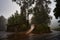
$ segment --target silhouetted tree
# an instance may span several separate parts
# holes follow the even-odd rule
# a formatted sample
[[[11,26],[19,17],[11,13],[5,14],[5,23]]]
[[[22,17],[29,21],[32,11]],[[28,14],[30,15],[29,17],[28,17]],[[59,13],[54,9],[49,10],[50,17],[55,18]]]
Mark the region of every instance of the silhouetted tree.
[[[59,19],[60,17],[60,0],[55,0],[56,4],[56,8],[54,10],[54,14],[56,19]],[[58,23],[60,23],[60,20],[58,20]]]
[[[41,27],[38,25],[42,24],[40,25],[44,25],[44,26],[48,28],[46,29],[45,30],[47,31],[49,29],[50,32],[50,29],[48,27],[48,23],[50,23],[50,16],[49,18],[48,14],[50,11],[49,6],[48,8],[48,4],[52,3],[48,0],[11,0],[17,3],[17,5],[18,3],[21,8],[21,15],[25,17],[27,22],[28,22],[29,22],[29,14],[32,14],[33,15],[32,22],[31,23],[37,25],[36,28],[39,30],[40,33],[40,29],[39,29]],[[36,5],[34,7],[31,5]],[[39,28],[38,27],[37,26],[39,26]],[[47,26],[45,26],[45,25],[46,25]],[[44,28],[44,27],[43,26],[43,28]],[[28,21],[27,21],[27,20],[28,20]],[[28,23],[28,24],[29,24],[29,23]]]
[[[7,25],[6,19],[2,16],[0,16],[0,31],[6,31],[7,26],[6,23]]]
[[[52,3],[48,0],[49,1],[45,0],[38,0],[36,3],[36,5],[33,9],[34,14],[33,12],[32,24],[35,24],[36,27],[34,31],[39,33],[40,32],[48,32],[49,31],[50,33],[50,29],[49,26],[48,26],[50,22],[50,18],[48,14],[49,14],[50,10],[50,8],[48,6],[49,3]],[[44,4],[44,5],[43,6],[43,4]]]
[[[56,8],[54,10],[54,14],[57,20],[59,16],[60,18],[60,0],[55,0],[56,4]]]
[[[17,13],[19,12],[17,10],[16,13],[10,17],[8,18],[8,22],[7,27],[8,25],[7,30],[8,31],[17,31],[15,32],[20,31],[26,31],[28,28],[26,22],[27,24],[25,17]]]

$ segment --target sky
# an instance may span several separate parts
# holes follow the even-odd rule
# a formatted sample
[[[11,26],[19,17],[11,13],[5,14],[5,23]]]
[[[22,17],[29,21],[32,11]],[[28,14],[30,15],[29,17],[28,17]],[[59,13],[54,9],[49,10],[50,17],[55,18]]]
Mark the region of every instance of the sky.
[[[55,7],[56,3],[56,2],[53,1],[55,0],[51,0],[51,4],[49,6],[51,9],[50,15],[52,16],[51,25],[52,28],[57,27],[58,27],[59,23],[58,22],[59,19],[56,19],[54,15],[54,12],[53,11],[56,6]]]
[[[20,11],[19,5],[18,5],[14,2],[11,1],[13,0],[0,0],[0,15],[2,15],[6,18],[10,17],[12,13],[13,15],[17,9],[20,13],[19,9]]]
[[[14,2],[11,1],[13,0],[0,0],[0,17],[2,15],[6,18],[10,17],[10,16],[16,12],[16,10],[18,10],[20,14],[20,10],[19,5],[18,5]],[[57,20],[58,19],[55,19],[53,11],[55,7],[55,4],[57,3],[53,2],[53,0],[50,1],[52,2],[49,6],[51,9],[51,11],[49,15],[53,16],[52,17],[51,24],[52,28],[57,26],[58,25]],[[30,16],[31,16],[31,15],[30,14]]]

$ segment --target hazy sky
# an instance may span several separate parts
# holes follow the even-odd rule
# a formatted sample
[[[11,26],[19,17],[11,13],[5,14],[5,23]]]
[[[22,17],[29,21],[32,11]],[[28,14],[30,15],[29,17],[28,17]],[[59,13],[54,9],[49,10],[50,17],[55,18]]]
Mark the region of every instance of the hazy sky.
[[[11,17],[11,13],[12,15],[17,9],[19,11],[20,10],[19,5],[15,4],[17,3],[12,2],[12,0],[0,0],[0,15],[2,15],[6,18],[8,18],[10,15]]]
[[[55,7],[56,2],[53,1],[55,0],[51,0],[52,3],[48,6],[52,9],[51,10],[50,15],[52,16],[51,25],[52,27],[56,27],[60,24],[58,24],[58,19],[55,19],[54,12],[53,11],[56,6]]]
[[[6,18],[7,18],[16,12],[17,9],[19,11],[20,10],[19,5],[18,5],[14,2],[11,1],[13,0],[0,0],[0,15],[2,15]],[[55,8],[55,4],[57,3],[53,2],[54,1],[52,0],[51,0],[52,2],[49,6],[51,7],[51,11],[50,15],[54,18],[50,21],[52,21],[51,24],[51,26],[57,26],[58,25],[57,21],[54,16],[53,13],[53,9]]]

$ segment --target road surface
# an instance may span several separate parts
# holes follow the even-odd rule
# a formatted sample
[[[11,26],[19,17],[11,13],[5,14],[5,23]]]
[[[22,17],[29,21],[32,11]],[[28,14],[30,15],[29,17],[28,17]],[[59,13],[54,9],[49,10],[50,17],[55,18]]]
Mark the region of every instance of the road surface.
[[[27,39],[27,40],[60,40],[60,31],[53,31],[52,33],[47,33],[47,34],[40,35],[38,34],[38,35],[31,35],[32,36],[26,37],[26,38],[19,39],[19,40],[23,40],[23,39],[26,40]],[[8,40],[7,38],[9,37],[7,35],[12,33],[7,33],[7,32],[0,32],[0,40]],[[18,39],[17,40],[18,40]]]

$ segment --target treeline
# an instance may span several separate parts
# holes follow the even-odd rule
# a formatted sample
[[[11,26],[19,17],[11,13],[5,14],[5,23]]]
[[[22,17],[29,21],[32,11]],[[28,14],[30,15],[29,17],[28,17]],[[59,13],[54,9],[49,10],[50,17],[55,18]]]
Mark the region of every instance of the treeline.
[[[17,31],[21,32],[19,31],[25,31],[29,29],[28,25],[29,26],[28,20],[26,20],[25,16],[20,15],[17,10],[16,13],[10,17],[8,18],[7,31],[16,32]]]
[[[21,0],[15,1],[17,0],[13,0],[11,1],[15,2],[20,6],[21,12],[19,15],[17,10],[16,13],[10,17],[8,18],[7,31],[17,31],[15,32],[19,31],[19,32],[28,30],[31,26],[32,25],[34,25],[35,29],[31,32],[37,33],[46,32],[50,32],[49,23],[50,25],[50,16],[48,15],[50,11],[50,7],[49,9],[48,4],[52,3],[48,0]],[[29,15],[32,14],[33,15],[31,19],[31,23],[29,23]],[[34,7],[31,5],[36,5]],[[44,4],[46,5],[43,5]]]

